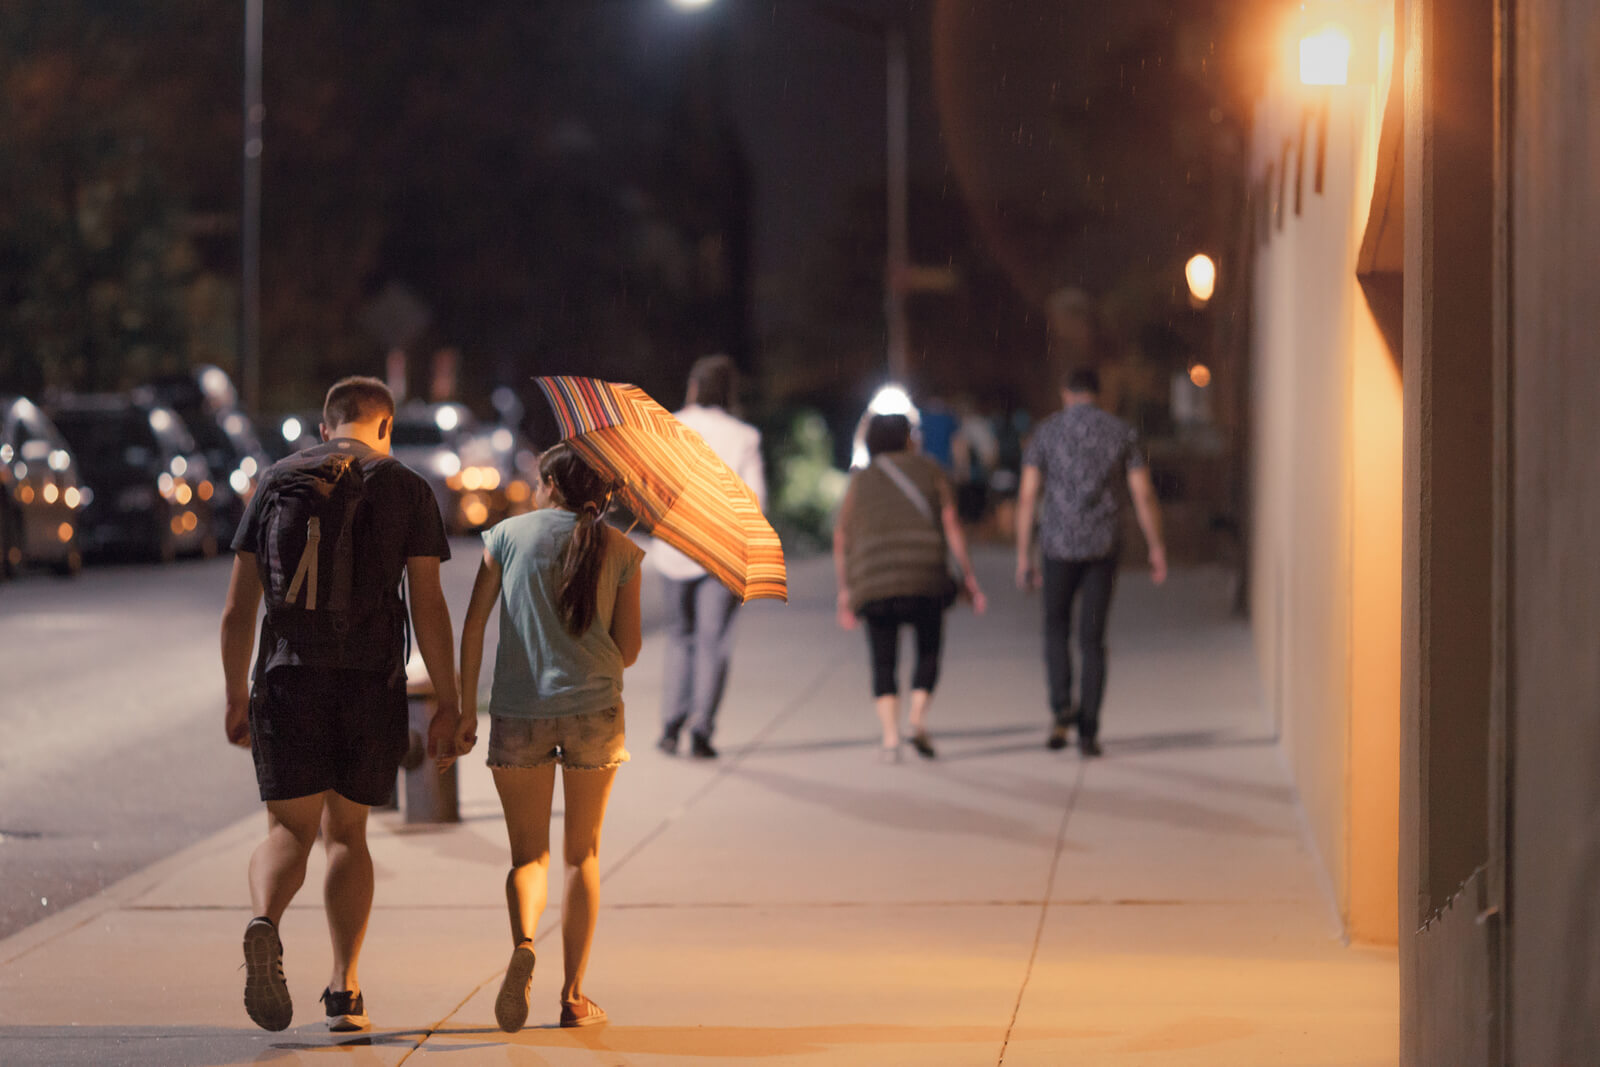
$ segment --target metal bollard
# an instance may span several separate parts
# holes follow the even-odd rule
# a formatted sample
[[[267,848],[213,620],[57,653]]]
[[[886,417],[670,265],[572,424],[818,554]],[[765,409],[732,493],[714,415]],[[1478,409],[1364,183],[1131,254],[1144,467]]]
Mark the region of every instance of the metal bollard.
[[[428,725],[436,706],[435,695],[431,681],[418,654],[407,664],[407,690],[409,713],[409,746],[402,762],[404,773],[404,820],[407,824],[422,823],[451,823],[460,821],[456,765],[441,774],[427,754],[426,743]]]

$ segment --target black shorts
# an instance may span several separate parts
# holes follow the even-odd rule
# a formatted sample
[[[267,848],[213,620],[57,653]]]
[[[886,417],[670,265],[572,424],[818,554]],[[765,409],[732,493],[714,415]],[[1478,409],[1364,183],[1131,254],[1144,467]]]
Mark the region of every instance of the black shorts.
[[[262,801],[288,800],[332,790],[348,800],[365,805],[382,805],[392,798],[398,769],[409,743],[408,703],[404,687],[391,685],[388,673],[285,665],[271,670],[254,686],[250,706],[252,749]]]

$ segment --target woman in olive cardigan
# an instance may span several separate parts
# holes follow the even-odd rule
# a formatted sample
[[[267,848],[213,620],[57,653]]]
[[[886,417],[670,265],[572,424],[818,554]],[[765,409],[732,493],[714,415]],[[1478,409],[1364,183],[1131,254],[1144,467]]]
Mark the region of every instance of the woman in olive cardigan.
[[[960,593],[970,597],[978,614],[986,610],[986,599],[974,575],[949,482],[937,464],[914,450],[909,419],[903,415],[876,415],[868,423],[865,442],[872,462],[853,476],[835,525],[834,556],[838,586],[838,616],[841,627],[855,629],[858,619],[866,621],[871,653],[875,704],[882,727],[882,760],[896,763],[900,754],[898,640],[901,626],[912,625],[917,638],[910,707],[910,743],[924,759],[936,756],[924,724],[938,676],[943,633],[943,614]],[[950,573],[950,556],[960,568],[960,579]]]

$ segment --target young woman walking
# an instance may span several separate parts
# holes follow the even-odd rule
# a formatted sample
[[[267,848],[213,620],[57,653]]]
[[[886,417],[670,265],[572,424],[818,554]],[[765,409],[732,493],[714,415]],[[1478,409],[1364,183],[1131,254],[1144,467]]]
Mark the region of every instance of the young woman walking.
[[[486,546],[465,619],[461,645],[462,728],[457,747],[465,751],[475,742],[476,702],[487,620],[498,603],[500,633],[491,696],[488,758],[506,819],[513,865],[505,882],[514,950],[496,1004],[496,1022],[505,1032],[517,1032],[526,1023],[534,962],[533,937],[547,898],[550,823],[556,764],[562,765],[566,878],[562,925],[564,977],[561,993],[561,1027],[589,1026],[606,1021],[606,1013],[583,993],[582,984],[596,924],[599,890],[598,846],[606,804],[617,766],[630,758],[624,747],[623,670],[637,659],[641,644],[640,591],[642,550],[602,521],[613,487],[565,443],[542,455],[535,510],[500,523],[484,535]]]

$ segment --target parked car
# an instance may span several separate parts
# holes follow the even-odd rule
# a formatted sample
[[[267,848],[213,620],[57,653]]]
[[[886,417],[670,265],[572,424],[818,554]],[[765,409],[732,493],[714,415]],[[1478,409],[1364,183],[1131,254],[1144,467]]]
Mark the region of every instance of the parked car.
[[[214,495],[211,500],[217,541],[222,545],[230,544],[263,470],[271,464],[249,418],[236,408],[236,393],[226,373],[214,366],[199,366],[191,372],[158,379],[149,387],[154,397],[181,416],[214,476]]]
[[[393,435],[393,455],[426,479],[434,491],[447,528],[453,535],[484,529],[506,513],[507,481],[490,439],[479,432],[470,409],[456,402],[424,405],[408,405],[397,412]]]
[[[130,396],[71,396],[53,406],[52,418],[76,453],[90,494],[80,533],[87,550],[105,553],[128,551],[167,561],[181,554],[214,555],[218,547],[211,504],[217,492],[205,460],[180,416],[143,389]]]
[[[60,432],[42,410],[25,398],[0,397],[0,577],[10,577],[18,568],[31,564],[49,565],[63,575],[76,575],[81,568],[82,555],[79,518],[90,494],[82,485],[78,461]]]

